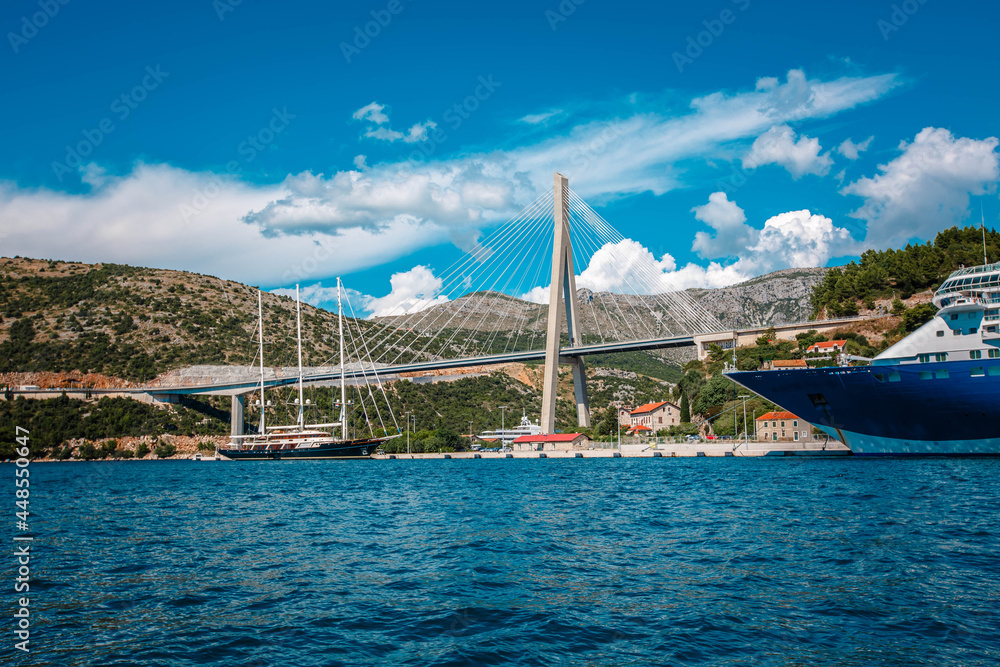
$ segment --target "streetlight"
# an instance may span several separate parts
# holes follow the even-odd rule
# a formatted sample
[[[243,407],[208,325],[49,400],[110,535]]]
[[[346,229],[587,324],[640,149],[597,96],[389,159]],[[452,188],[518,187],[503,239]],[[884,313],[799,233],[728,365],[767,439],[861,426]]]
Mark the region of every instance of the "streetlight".
[[[406,411],[406,423],[407,445],[407,454],[410,455],[410,419],[411,411]]]
[[[748,443],[748,431],[746,415],[746,401],[751,395],[739,395],[739,398],[743,398],[743,405],[744,427],[744,437],[745,443]]]

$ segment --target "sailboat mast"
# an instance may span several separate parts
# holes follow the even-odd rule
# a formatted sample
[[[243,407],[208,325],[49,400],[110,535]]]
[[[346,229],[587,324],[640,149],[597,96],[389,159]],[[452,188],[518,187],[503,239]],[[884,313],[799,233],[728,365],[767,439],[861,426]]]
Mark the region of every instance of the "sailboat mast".
[[[298,405],[299,405],[297,422],[300,429],[304,426],[304,408],[303,385],[302,360],[301,331],[301,322],[299,292],[299,286],[297,283],[296,288],[296,303],[297,325],[298,370],[298,388],[299,396]]]
[[[264,388],[265,380],[264,371],[263,350],[264,346],[263,341],[262,314],[262,297],[260,289],[258,295],[259,332],[259,353],[260,365],[261,387],[261,395],[260,399],[261,411],[260,419],[259,434],[263,437],[265,430],[265,411]]]
[[[341,436],[343,440],[347,440],[346,409],[345,361],[343,321],[343,309],[341,291],[342,282],[339,276],[337,279],[338,301],[338,316],[339,338],[340,362],[341,375],[340,379],[341,399],[340,421],[341,423]]]

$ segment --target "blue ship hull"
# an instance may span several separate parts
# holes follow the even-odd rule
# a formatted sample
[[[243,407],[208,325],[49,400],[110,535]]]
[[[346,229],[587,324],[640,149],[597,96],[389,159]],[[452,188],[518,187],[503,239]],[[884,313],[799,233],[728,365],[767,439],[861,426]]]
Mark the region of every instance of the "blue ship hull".
[[[1000,360],[982,360],[913,364],[738,372],[726,373],[728,377],[841,440],[857,455],[1000,455]]]

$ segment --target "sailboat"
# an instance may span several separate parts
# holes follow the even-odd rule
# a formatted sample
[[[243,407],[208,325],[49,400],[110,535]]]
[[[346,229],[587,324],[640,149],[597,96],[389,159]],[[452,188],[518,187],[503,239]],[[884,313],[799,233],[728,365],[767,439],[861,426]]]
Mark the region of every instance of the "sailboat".
[[[257,434],[234,436],[229,443],[219,449],[219,454],[230,459],[241,460],[322,459],[344,459],[369,458],[384,442],[400,436],[349,438],[348,428],[345,374],[345,356],[341,282],[338,277],[338,316],[340,351],[340,408],[339,421],[320,424],[306,424],[304,420],[304,409],[301,340],[301,315],[298,284],[296,288],[296,305],[298,349],[298,416],[296,424],[285,426],[270,426],[265,424],[264,375],[262,298],[258,292],[259,329],[260,347],[259,351],[261,380],[259,401],[261,409],[260,422]],[[340,438],[333,434],[338,427],[340,431]]]

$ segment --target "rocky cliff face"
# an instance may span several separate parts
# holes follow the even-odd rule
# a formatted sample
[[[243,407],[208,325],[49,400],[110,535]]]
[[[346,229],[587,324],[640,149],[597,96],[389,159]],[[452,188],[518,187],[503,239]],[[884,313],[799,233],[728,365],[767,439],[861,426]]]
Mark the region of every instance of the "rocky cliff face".
[[[810,297],[814,287],[821,282],[828,269],[824,268],[806,268],[802,269],[789,269],[772,273],[729,287],[714,289],[692,289],[687,292],[714,315],[727,327],[740,328],[776,325],[807,320],[811,312]]]

